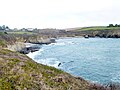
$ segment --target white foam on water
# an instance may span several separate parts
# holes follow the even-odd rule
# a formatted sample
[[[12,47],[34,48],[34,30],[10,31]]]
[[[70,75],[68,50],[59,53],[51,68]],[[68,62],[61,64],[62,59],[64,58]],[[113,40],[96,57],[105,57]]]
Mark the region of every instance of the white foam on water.
[[[37,62],[45,65],[52,66],[56,68],[58,68],[58,66],[60,62],[55,58],[45,58],[47,59],[43,59],[37,60]]]
[[[36,55],[41,55],[41,53],[45,50],[41,49],[40,50],[35,52],[31,52],[28,54],[26,54],[27,56],[33,59],[34,59]]]
[[[76,43],[72,42],[68,41],[69,42],[60,42],[48,44],[51,45],[61,46],[68,45],[72,45]]]
[[[72,45],[76,43],[73,42],[67,42],[67,44]]]
[[[67,45],[63,42],[59,43],[52,43],[49,45],[53,45],[62,46]]]
[[[61,63],[55,58],[51,58],[41,59],[37,60],[39,59],[35,59],[36,54],[37,55],[41,55],[44,50],[45,49],[39,49],[41,50],[31,53],[31,51],[28,55],[27,53],[26,55],[31,58],[35,61],[42,64],[50,66],[57,68],[58,68],[59,63]]]
[[[112,75],[111,81],[114,82],[120,83],[120,72],[116,72],[113,74]]]

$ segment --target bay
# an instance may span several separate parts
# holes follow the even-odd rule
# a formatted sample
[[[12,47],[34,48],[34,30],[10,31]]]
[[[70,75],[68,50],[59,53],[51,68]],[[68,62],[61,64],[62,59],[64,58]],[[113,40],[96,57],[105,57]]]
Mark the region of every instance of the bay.
[[[27,55],[37,62],[40,63],[58,68],[59,69],[61,69],[75,76],[78,76],[83,77],[83,78],[92,82],[95,82],[103,84],[111,82],[119,82],[120,84],[120,39],[108,38],[91,38],[87,39],[83,38],[63,38],[57,40],[57,43],[53,43],[48,45],[42,45],[42,47],[39,51],[32,53],[30,53]]]

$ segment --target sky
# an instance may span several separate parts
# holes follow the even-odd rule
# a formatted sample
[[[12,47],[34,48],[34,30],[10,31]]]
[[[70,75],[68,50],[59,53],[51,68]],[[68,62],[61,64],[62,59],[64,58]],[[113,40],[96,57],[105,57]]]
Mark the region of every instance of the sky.
[[[120,0],[0,0],[1,5],[0,6],[0,25],[6,25],[10,27],[11,28],[60,28],[58,29],[67,28],[81,27],[88,26],[102,26],[107,25],[112,23],[115,24],[120,24]]]

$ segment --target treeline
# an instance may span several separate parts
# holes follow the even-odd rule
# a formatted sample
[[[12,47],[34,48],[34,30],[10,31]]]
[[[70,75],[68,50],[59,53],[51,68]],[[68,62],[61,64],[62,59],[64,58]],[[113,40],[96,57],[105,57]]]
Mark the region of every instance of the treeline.
[[[120,27],[120,24],[114,24],[116,25],[112,24],[108,24],[110,25],[106,27]]]
[[[9,28],[9,27],[5,25],[1,25],[3,26],[0,26],[0,30],[8,30]]]

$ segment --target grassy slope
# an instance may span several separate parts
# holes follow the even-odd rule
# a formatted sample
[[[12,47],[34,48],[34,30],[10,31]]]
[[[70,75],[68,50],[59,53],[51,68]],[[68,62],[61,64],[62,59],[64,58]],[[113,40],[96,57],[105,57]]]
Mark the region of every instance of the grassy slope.
[[[40,64],[37,63],[32,60],[25,55],[16,52],[8,51],[10,50],[1,49],[0,52],[0,90],[17,90],[15,89],[24,90],[26,89],[33,90],[67,90],[71,88],[71,90],[88,90],[88,82],[82,79],[78,79],[60,70],[56,69],[52,67],[47,66]]]
[[[14,36],[3,33],[5,32],[0,32],[0,47],[6,47],[8,43],[9,44],[15,44],[13,43],[17,40],[14,38]]]

